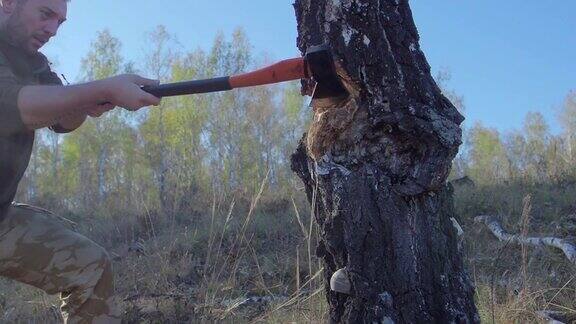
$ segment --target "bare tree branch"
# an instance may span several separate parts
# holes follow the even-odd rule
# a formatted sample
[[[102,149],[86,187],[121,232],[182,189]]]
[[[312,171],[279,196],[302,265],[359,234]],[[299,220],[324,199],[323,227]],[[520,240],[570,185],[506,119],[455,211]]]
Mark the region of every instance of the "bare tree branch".
[[[495,217],[483,215],[475,217],[474,221],[477,223],[484,223],[500,241],[510,241],[510,242],[524,245],[528,245],[540,247],[541,246],[546,246],[556,248],[562,250],[562,251],[570,262],[576,264],[576,246],[566,240],[554,237],[524,237],[518,234],[510,234],[506,232],[496,220]]]

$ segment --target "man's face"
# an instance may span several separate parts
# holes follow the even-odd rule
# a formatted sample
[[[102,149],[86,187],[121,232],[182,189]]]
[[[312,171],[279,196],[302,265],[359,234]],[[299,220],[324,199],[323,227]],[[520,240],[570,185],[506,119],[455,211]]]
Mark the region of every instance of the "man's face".
[[[12,41],[16,45],[31,54],[37,53],[39,49],[49,41],[51,37],[55,36],[60,25],[66,20],[67,10],[67,0],[4,0],[4,10],[9,16],[5,26]]]

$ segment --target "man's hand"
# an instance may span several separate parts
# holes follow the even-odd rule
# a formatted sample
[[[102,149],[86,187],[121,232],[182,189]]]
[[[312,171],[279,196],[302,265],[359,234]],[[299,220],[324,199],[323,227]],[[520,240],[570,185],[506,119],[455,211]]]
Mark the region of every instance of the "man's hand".
[[[135,111],[146,106],[156,106],[160,104],[161,99],[154,96],[142,90],[141,87],[146,86],[158,85],[159,81],[144,78],[134,74],[125,74],[102,80],[105,85],[106,101],[105,105],[119,106],[131,111]]]

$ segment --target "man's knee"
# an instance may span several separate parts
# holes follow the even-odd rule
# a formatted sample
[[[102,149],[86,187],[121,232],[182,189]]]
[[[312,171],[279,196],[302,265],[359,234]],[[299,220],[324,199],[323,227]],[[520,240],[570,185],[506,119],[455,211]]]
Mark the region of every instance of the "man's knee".
[[[65,227],[48,213],[39,211],[31,207],[11,207],[11,212],[3,224],[6,233],[0,241],[0,271],[4,276],[33,285],[44,290],[50,294],[77,289],[89,289],[96,286],[100,280],[104,282],[99,285],[99,294],[105,295],[111,293],[112,287],[111,261],[107,252],[99,245],[80,234]]]
[[[94,290],[94,295],[105,299],[109,297],[113,294],[114,290],[113,277],[112,265],[112,261],[108,253],[103,248],[99,247],[102,253],[99,258],[95,260],[99,265],[99,266],[102,271],[100,279]]]
[[[73,251],[74,257],[70,265],[74,269],[71,273],[74,278],[72,280],[76,286],[83,287],[94,287],[94,292],[98,297],[105,298],[112,294],[113,288],[112,261],[106,250],[99,245],[83,237],[77,246],[73,247]]]
[[[75,263],[70,263],[70,271],[67,271],[69,286],[63,290],[61,296],[64,302],[61,308],[65,318],[89,318],[96,315],[108,316],[115,313],[116,306],[111,303],[114,291],[112,268],[111,260],[107,252],[100,246],[86,239],[76,251],[79,255]],[[75,320],[71,320],[70,323],[75,323]]]

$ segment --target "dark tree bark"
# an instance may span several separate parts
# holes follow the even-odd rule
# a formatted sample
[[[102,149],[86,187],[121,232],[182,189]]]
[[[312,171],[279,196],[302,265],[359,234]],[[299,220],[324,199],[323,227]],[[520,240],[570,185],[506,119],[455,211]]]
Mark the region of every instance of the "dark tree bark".
[[[317,254],[324,262],[327,299],[330,305],[330,318],[333,323],[479,323],[473,299],[474,289],[464,267],[458,248],[456,231],[451,220],[453,216],[452,188],[446,185],[446,178],[461,141],[460,125],[464,118],[443,95],[431,76],[430,68],[419,46],[419,37],[407,0],[296,0],[295,7],[299,30],[298,45],[303,53],[308,46],[329,43],[338,61],[339,73],[351,94],[350,98],[330,107],[314,106],[314,122],[292,159],[292,168],[303,181],[322,232]],[[333,273],[345,267],[353,288],[348,294],[330,291],[329,280]]]

